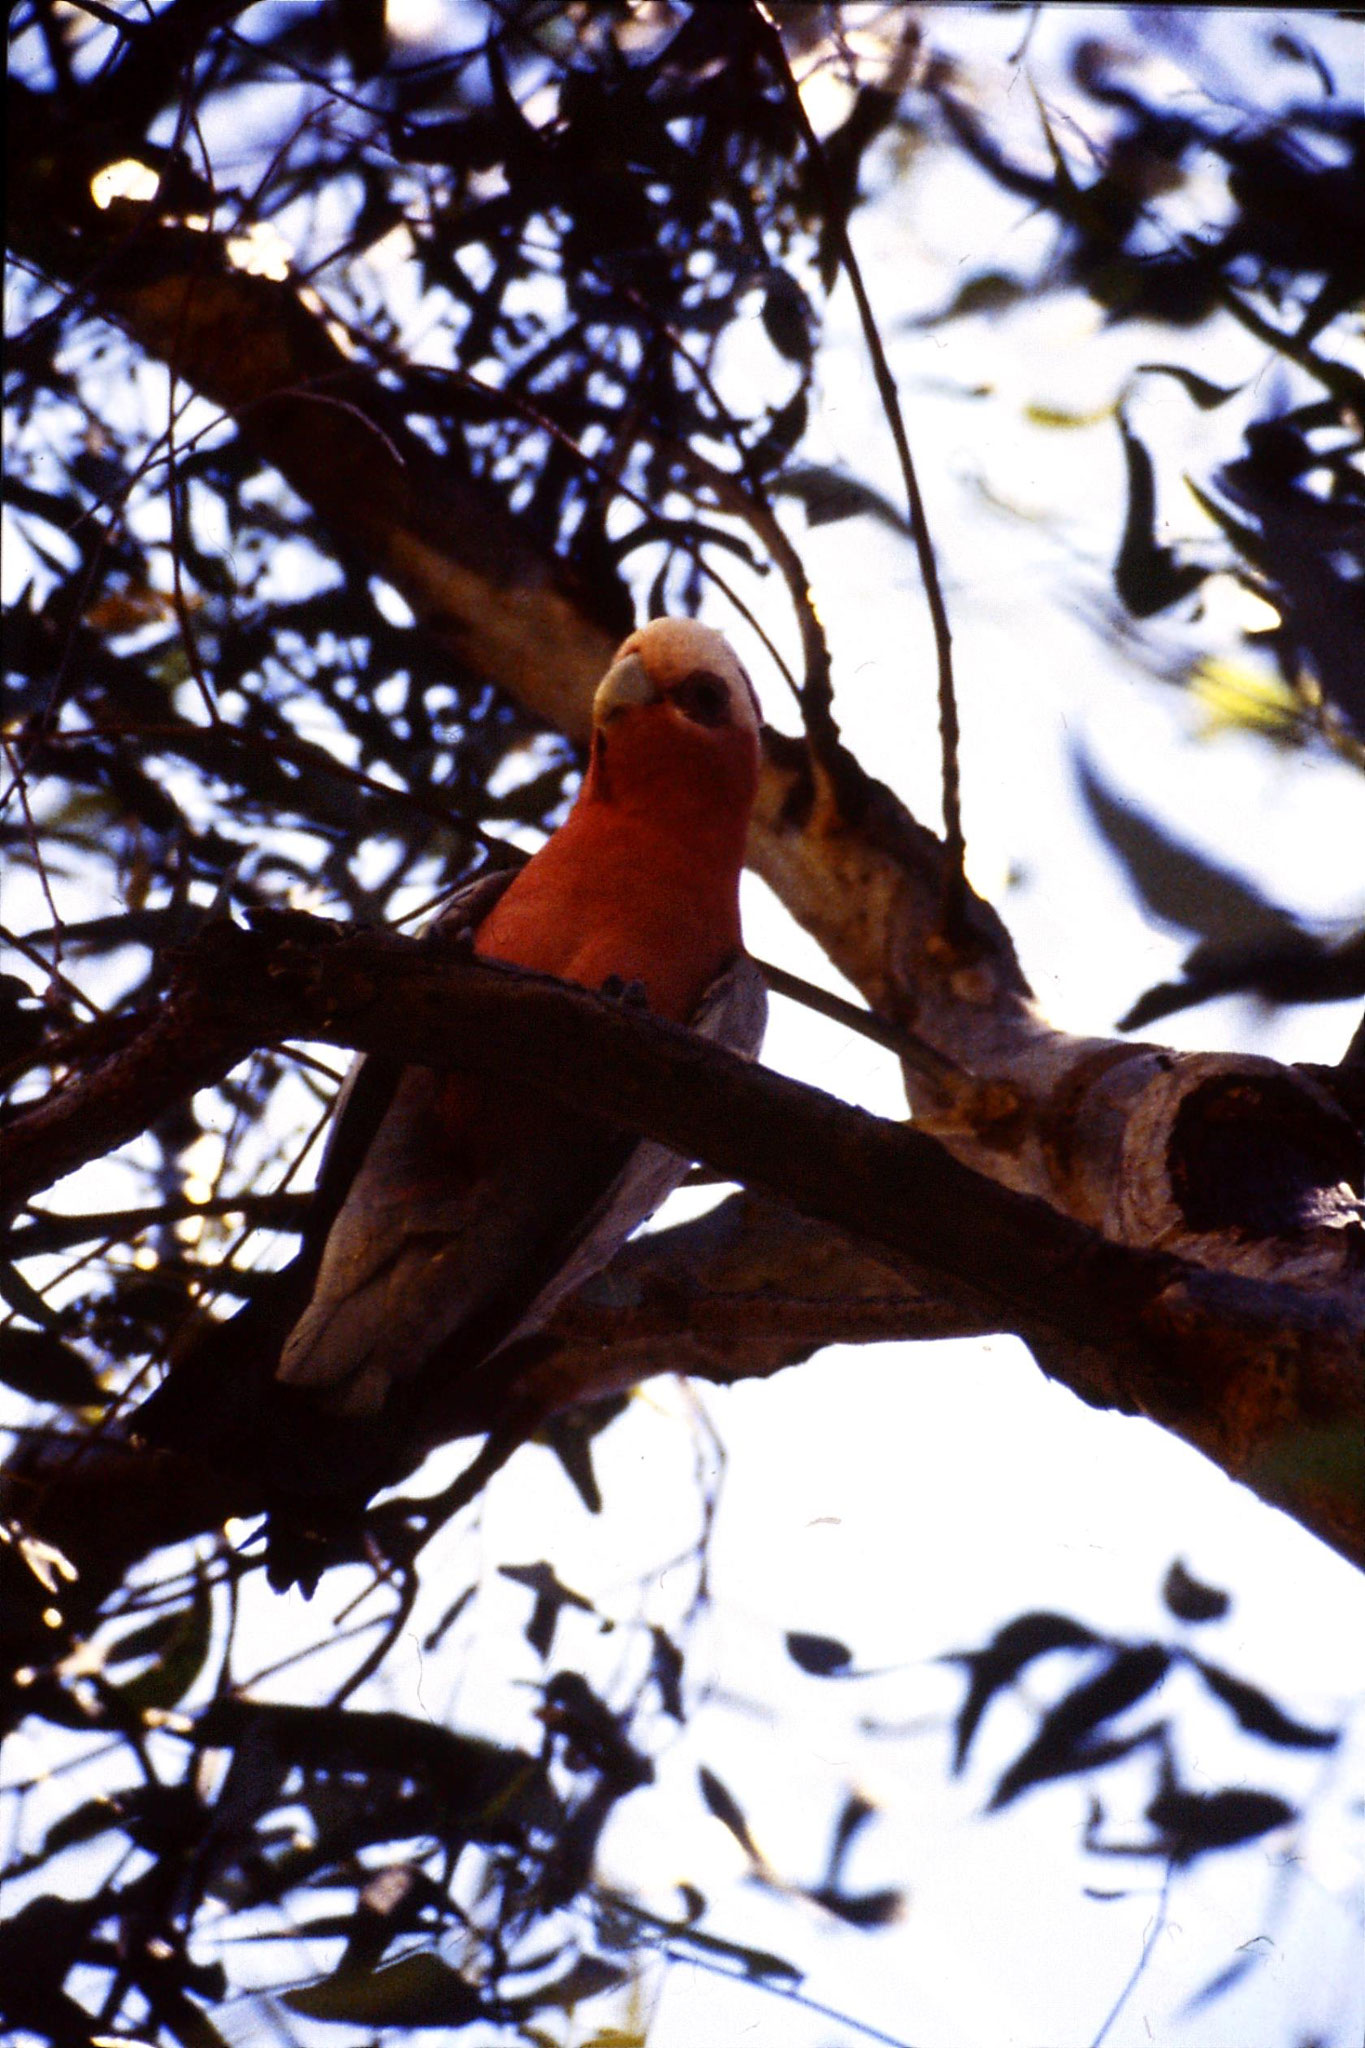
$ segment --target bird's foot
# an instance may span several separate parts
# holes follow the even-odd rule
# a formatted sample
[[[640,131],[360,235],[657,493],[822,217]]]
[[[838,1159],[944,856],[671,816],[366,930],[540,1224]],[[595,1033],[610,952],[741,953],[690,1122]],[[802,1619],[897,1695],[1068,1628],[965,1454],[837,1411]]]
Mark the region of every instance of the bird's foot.
[[[600,993],[609,999],[620,1003],[624,1008],[647,1011],[649,1007],[647,990],[644,983],[638,979],[627,981],[617,974],[611,974],[605,978],[600,987]]]

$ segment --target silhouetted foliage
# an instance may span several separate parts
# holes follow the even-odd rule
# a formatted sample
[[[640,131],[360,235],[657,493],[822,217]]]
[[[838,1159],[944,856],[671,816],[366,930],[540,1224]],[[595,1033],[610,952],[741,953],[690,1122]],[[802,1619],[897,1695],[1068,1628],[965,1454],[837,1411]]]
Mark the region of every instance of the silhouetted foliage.
[[[998,1696],[1019,1686],[1037,1660],[1065,1653],[1077,1660],[1080,1675],[1040,1717],[1035,1734],[998,1777],[988,1805],[995,1811],[1053,1778],[1091,1775],[1143,1748],[1153,1750],[1163,1777],[1163,1798],[1175,1789],[1170,1777],[1175,1726],[1167,1716],[1136,1728],[1118,1726],[1129,1711],[1161,1690],[1174,1671],[1189,1668],[1228,1710],[1242,1730],[1280,1747],[1330,1750],[1339,1739],[1337,1731],[1307,1727],[1286,1714],[1268,1695],[1180,1646],[1105,1637],[1063,1616],[1034,1612],[1005,1624],[983,1649],[951,1653],[950,1660],[965,1666],[970,1682],[956,1721],[955,1769],[963,1771],[986,1713]],[[1204,1624],[1227,1617],[1228,1599],[1192,1581],[1178,1563],[1167,1577],[1167,1601],[1177,1619]],[[1288,1808],[1266,1827],[1292,1817]]]
[[[905,517],[868,484],[804,453],[824,307],[863,187],[895,173],[892,143],[955,149],[1058,222],[1057,263],[1036,280],[968,276],[935,321],[1009,309],[1026,292],[1079,283],[1113,319],[1186,330],[1228,310],[1319,388],[1312,402],[1267,404],[1205,488],[1226,544],[1217,562],[1161,538],[1162,475],[1128,410],[1119,412],[1129,490],[1113,584],[1136,620],[1172,612],[1223,566],[1274,605],[1283,736],[1365,744],[1365,505],[1358,465],[1363,384],[1332,347],[1365,282],[1365,124],[1332,84],[1262,120],[1148,105],[1085,38],[1073,63],[1105,136],[1092,177],[1077,178],[1045,122],[1049,173],[1013,163],[931,49],[932,13],[898,26],[895,81],[830,42],[854,92],[815,176],[759,13],[744,5],[452,5],[440,48],[401,49],[372,0],[81,8],[28,0],[11,11],[7,503],[27,581],[6,614],[6,801],[0,843],[24,916],[0,983],[0,1083],[13,1106],[114,1051],[166,987],[172,953],[211,920],[304,908],[358,923],[412,923],[470,869],[508,861],[561,814],[580,764],[574,746],[461,666],[457,635],[416,627],[341,509],[330,532],[296,484],[274,415],[193,392],[131,333],[128,301],[193,264],[222,265],[258,322],[215,338],[225,359],[294,336],[298,387],[336,432],[361,428],[421,491],[457,492],[494,582],[526,553],[612,633],[643,612],[691,611],[735,563],[805,584],[774,544],[773,500],[798,502],[810,523]],[[126,2036],[206,2048],[228,2037],[211,2022],[273,1982],[272,2021],[487,2030],[542,2043],[552,2018],[629,1983],[642,1957],[679,1958],[794,1997],[798,1964],[702,1926],[709,1901],[687,1882],[671,1919],[603,1884],[593,1858],[615,1809],[652,1779],[662,1733],[693,1714],[688,1630],[638,1621],[609,1676],[574,1668],[583,1629],[614,1626],[544,1558],[497,1567],[526,1597],[539,1747],[352,1702],[411,1621],[419,1574],[375,1557],[368,1616],[317,1624],[333,1664],[300,1704],[252,1696],[269,1678],[234,1661],[242,1614],[262,1594],[259,1547],[242,1530],[74,1585],[62,1556],[17,1526],[0,1531],[7,1723],[35,1730],[55,1762],[9,1795],[41,1818],[2,1874],[14,1904],[0,1939],[0,2005],[19,2034],[63,2044]],[[19,1216],[3,1248],[0,1382],[31,1404],[34,1439],[62,1412],[72,1451],[105,1412],[141,1394],[194,1320],[264,1298],[307,1213],[293,1180],[310,1172],[337,1076],[309,1054],[272,1049],[167,1115],[124,1160],[98,1214]],[[1132,1640],[1039,1610],[964,1652],[953,1768],[966,1771],[993,1706],[1043,1667],[1066,1682],[982,1804],[993,1812],[1066,1778],[1094,1794],[1086,1850],[1116,1854],[1098,1791],[1109,1768],[1140,1753],[1152,1777],[1132,1853],[1184,1870],[1295,1821],[1279,1792],[1183,1777],[1177,1681],[1270,1750],[1329,1750],[1336,1736],[1177,1641]],[[1232,987],[1291,1002],[1361,992],[1360,936],[1323,940],[1086,778],[1093,815],[1150,906],[1201,938],[1180,986],[1141,997],[1129,1025]],[[877,1808],[847,1790],[814,1883],[772,1872],[742,1797],[703,1767],[699,1795],[767,1884],[872,1934],[904,1910],[903,1886],[848,1887],[845,1867]],[[1229,211],[1198,234],[1168,228],[1160,205],[1209,154],[1222,166]],[[623,1401],[549,1432],[587,1511],[602,1504],[590,1450]],[[812,1681],[865,1676],[837,1637],[791,1630],[787,1656]],[[1180,1623],[1215,1624],[1227,1599],[1174,1565],[1164,1597]],[[476,1601],[472,1569],[421,1646],[447,1652]],[[1152,364],[1208,411],[1236,394],[1179,366]],[[822,10],[787,10],[791,48],[828,33]],[[85,915],[59,917],[51,878],[78,883]],[[1282,30],[1284,62],[1316,62]]]

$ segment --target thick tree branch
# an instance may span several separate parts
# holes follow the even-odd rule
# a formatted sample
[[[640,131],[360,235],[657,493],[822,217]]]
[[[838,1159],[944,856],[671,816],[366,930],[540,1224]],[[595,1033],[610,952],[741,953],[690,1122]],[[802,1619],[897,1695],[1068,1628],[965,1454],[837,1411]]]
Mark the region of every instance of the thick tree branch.
[[[573,1099],[706,1161],[721,1173],[781,1190],[807,1211],[989,1287],[1002,1304],[1054,1302],[1064,1316],[1075,1297],[1074,1264],[1093,1254],[1103,1269],[1091,1308],[1110,1335],[1127,1326],[1134,1299],[1146,1300],[1175,1270],[1164,1258],[1128,1260],[1041,1204],[982,1181],[921,1132],[872,1117],[604,998],[468,958],[466,949],[327,925],[291,915],[250,931],[222,920],[176,954],[170,986],[143,1030],[85,1079],[73,1081],[15,1117],[5,1135],[5,1186],[18,1201],[138,1133],[177,1099],[216,1080],[253,1049],[294,1039],[330,1041],[413,1063],[517,1073],[528,1086]],[[912,1227],[904,1219],[906,1204],[940,1205]],[[960,1200],[970,1190],[978,1198],[968,1214]],[[993,1233],[988,1255],[983,1255],[982,1228]]]
[[[1362,1315],[1316,1292],[1206,1270],[1163,1253],[1114,1245],[1041,1202],[974,1174],[928,1135],[866,1114],[596,995],[479,962],[452,948],[380,934],[348,934],[294,918],[281,930],[214,925],[181,954],[163,1005],[131,1045],[20,1116],[6,1133],[7,1183],[20,1197],[132,1135],[180,1095],[216,1080],[252,1048],[293,1038],[328,1040],[420,1064],[517,1073],[526,1085],[644,1132],[883,1250],[934,1287],[967,1288],[996,1326],[1024,1335],[1087,1400],[1145,1413],[1181,1435],[1348,1553],[1365,1562],[1365,1507],[1349,1473],[1302,1468],[1291,1452],[1294,1432],[1357,1429],[1365,1419]]]
[[[610,1266],[558,1310],[550,1327],[560,1345],[545,1370],[568,1389],[587,1385],[595,1397],[623,1390],[657,1373],[675,1372],[725,1385],[770,1374],[807,1359],[829,1344],[981,1335],[998,1327],[998,1315],[971,1287],[912,1273],[909,1263],[878,1252],[838,1229],[812,1221],[775,1199],[743,1191],[698,1219],[639,1236],[621,1250]]]

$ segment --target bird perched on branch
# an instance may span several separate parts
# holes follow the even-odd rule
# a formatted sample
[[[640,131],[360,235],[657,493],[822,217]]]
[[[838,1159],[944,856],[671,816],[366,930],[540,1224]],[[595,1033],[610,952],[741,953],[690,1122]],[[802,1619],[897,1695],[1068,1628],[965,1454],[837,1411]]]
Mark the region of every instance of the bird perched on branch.
[[[370,1058],[356,1061],[320,1177],[316,1220],[292,1271],[292,1321],[249,1428],[270,1496],[364,1501],[456,1426],[470,1376],[509,1360],[563,1298],[602,1266],[684,1175],[684,1159],[522,1087],[514,1077],[407,1068]],[[745,672],[723,636],[693,622],[657,619],[627,638],[595,694],[590,757],[581,790],[564,824],[516,875],[487,877],[463,889],[435,922],[438,933],[471,930],[474,954],[615,993],[752,1056],[761,1041],[766,1007],[761,976],[742,953],[737,889],[759,766],[759,708]],[[139,1414],[138,1425],[152,1439],[213,1454],[215,1425],[203,1362],[189,1356]],[[231,1324],[208,1342],[223,1351]]]

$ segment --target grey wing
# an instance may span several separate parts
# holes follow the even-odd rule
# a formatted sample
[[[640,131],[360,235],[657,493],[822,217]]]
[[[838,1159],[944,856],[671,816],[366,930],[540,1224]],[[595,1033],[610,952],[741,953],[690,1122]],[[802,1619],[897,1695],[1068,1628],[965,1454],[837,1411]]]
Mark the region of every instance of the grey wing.
[[[756,1059],[761,1048],[767,1020],[767,988],[761,969],[744,953],[707,989],[691,1026],[702,1036],[750,1059]]]
[[[274,1373],[280,1354],[282,1332],[288,1331],[316,1293],[318,1275],[336,1224],[406,1073],[400,1061],[361,1056],[354,1060],[340,1089],[316,1187],[297,1254],[234,1318],[202,1327],[179,1348],[169,1376],[138,1410],[136,1428],[152,1441],[216,1458],[251,1455],[263,1420],[261,1381]],[[513,870],[485,874],[455,890],[433,922],[446,935],[478,924],[511,880]]]
[[[552,1280],[537,1293],[512,1335],[521,1335],[547,1321],[557,1306],[606,1265],[633,1231],[655,1211],[686,1175],[690,1162],[654,1140],[637,1140],[617,1177],[589,1214],[581,1218],[577,1242],[563,1246],[564,1257]],[[761,972],[748,956],[741,954],[706,991],[690,1026],[702,1037],[754,1059],[762,1045],[767,1015],[767,991]]]
[[[320,1259],[326,1237],[339,1214],[401,1080],[403,1067],[361,1053],[352,1060],[336,1096],[331,1127],[324,1149],[306,1235]],[[509,869],[479,876],[457,888],[424,927],[424,933],[438,931],[448,939],[466,930],[472,933],[507,888],[516,870]]]
[[[688,1163],[668,1149],[563,1110],[540,1117],[487,1173],[455,1182],[431,1135],[440,1130],[433,1107],[439,1079],[428,1069],[406,1070],[328,1236],[314,1297],[285,1344],[277,1377],[287,1385],[316,1388],[335,1413],[378,1414],[395,1382],[412,1381],[437,1351],[451,1370],[475,1365],[545,1321],[559,1302],[596,1272],[681,1180]],[[760,1044],[767,1003],[760,973],[742,957],[711,986],[693,1022],[700,1034],[752,1056]]]
[[[344,1357],[362,1358],[368,1347],[345,1318],[309,1366],[313,1343],[326,1326],[329,1310],[338,1308],[396,1253],[394,1220],[374,1198],[379,1160],[392,1151],[392,1139],[377,1155],[376,1142],[382,1132],[392,1132],[395,1108],[404,1094],[412,1096],[414,1074],[395,1062],[362,1053],[354,1058],[340,1086],[305,1234],[304,1257],[310,1269],[311,1301],[285,1341],[279,1378],[289,1384],[332,1384],[352,1377]],[[515,869],[482,875],[458,887],[423,928],[448,938],[476,928],[509,885]],[[398,1114],[399,1127],[412,1112],[405,1106]]]

